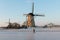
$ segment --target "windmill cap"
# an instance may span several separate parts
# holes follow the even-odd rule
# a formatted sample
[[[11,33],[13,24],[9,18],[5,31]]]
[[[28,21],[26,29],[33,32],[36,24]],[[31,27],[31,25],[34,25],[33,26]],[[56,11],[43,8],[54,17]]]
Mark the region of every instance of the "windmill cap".
[[[27,14],[33,16],[35,15],[32,13]]]

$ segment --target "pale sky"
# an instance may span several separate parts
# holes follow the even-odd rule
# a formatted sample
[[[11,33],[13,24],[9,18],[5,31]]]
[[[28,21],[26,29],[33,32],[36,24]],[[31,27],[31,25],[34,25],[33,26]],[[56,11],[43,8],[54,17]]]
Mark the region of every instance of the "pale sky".
[[[6,22],[8,22],[10,17],[11,21],[12,22],[16,22],[21,24],[26,20],[26,16],[22,15],[25,14],[27,14],[31,12],[32,8],[31,10],[32,6],[32,0],[0,0],[0,26],[3,26],[9,23]],[[60,24],[60,0],[33,0],[34,2],[34,7],[35,5],[34,9],[35,7],[34,12],[34,14],[44,14],[46,16],[44,17],[35,17],[35,24],[38,25],[43,25],[47,24],[51,22],[55,24]]]

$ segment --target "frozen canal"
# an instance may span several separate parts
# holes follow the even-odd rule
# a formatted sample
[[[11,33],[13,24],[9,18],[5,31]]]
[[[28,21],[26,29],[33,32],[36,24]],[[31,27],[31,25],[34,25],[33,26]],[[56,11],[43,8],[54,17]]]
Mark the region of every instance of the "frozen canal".
[[[36,31],[37,32],[33,33],[32,29],[8,29],[10,30],[6,29],[8,30],[4,29],[6,30],[0,30],[0,40],[60,40],[60,29],[55,30],[57,29],[36,29]]]

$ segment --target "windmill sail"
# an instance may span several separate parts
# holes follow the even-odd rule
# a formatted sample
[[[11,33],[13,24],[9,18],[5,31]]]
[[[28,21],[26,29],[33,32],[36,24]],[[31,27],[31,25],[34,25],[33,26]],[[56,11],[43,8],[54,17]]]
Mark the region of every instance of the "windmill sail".
[[[32,21],[32,26],[35,27],[35,25],[34,16],[32,16],[31,23]],[[32,14],[34,15],[34,1],[32,4]]]
[[[32,13],[34,13],[34,1],[32,4]]]

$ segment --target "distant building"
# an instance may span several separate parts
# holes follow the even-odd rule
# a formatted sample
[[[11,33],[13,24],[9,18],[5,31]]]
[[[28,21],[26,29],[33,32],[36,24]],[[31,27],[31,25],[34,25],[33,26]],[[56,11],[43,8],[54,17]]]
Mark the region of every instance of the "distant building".
[[[8,23],[10,24],[6,27],[9,28],[14,28],[15,29],[20,28],[20,24],[16,23]]]
[[[56,28],[60,27],[60,25],[56,25],[52,23],[50,23],[46,25],[42,28]]]
[[[50,23],[46,26],[49,28],[53,27],[55,25],[52,23]]]

